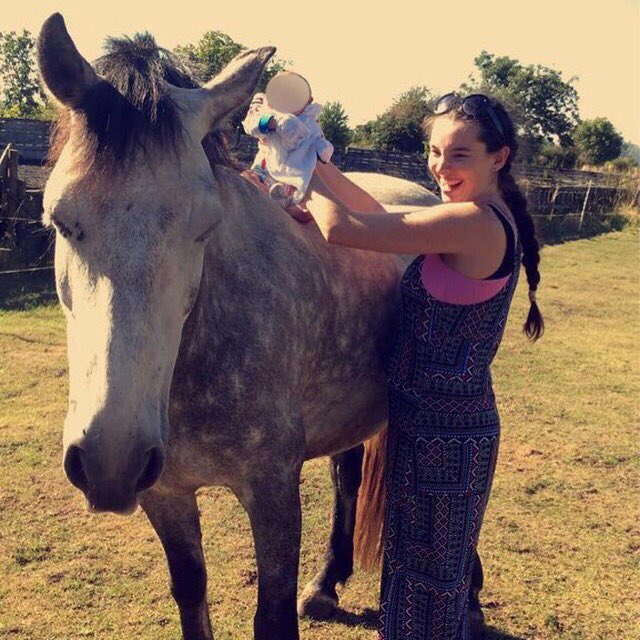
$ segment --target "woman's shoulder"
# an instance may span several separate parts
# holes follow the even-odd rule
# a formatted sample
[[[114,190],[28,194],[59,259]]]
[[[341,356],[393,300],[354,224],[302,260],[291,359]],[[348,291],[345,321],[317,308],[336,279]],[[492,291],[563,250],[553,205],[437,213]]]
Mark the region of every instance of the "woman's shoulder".
[[[491,207],[493,201],[485,200],[471,200],[465,201],[444,203],[441,207],[443,213],[453,220],[457,220],[478,233],[484,233],[495,227],[500,227],[495,211]]]
[[[514,216],[505,201],[500,198],[493,197],[491,198],[482,198],[472,201],[477,215],[484,217],[487,222],[493,226],[498,226],[503,227],[506,220],[514,230],[517,229]]]
[[[507,205],[502,199],[496,198],[484,198],[454,202],[447,202],[442,204],[453,213],[457,213],[461,215],[474,216],[487,216],[495,219],[496,211],[510,218],[513,217]]]
[[[502,198],[493,196],[495,197],[487,197],[474,200],[474,204],[484,212],[494,217],[497,215],[501,215],[513,221],[513,215],[506,202]]]

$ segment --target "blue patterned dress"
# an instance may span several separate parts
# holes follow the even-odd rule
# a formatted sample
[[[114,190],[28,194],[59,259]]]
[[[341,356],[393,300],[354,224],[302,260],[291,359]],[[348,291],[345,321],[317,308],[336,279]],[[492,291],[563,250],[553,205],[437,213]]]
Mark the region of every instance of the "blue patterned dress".
[[[439,301],[426,290],[420,277],[424,256],[419,256],[406,270],[401,282],[402,318],[387,367],[390,396],[390,411],[387,468],[387,510],[380,613],[380,637],[384,640],[466,640],[469,636],[468,605],[473,561],[497,458],[500,428],[489,368],[501,341],[519,272],[520,248],[516,246],[511,276],[499,292],[484,302],[462,305]]]

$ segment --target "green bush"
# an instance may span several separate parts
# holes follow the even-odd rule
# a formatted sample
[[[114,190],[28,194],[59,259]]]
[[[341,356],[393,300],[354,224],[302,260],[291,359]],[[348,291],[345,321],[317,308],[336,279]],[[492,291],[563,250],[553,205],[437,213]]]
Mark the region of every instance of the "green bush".
[[[359,147],[372,148],[384,151],[396,151],[410,153],[424,153],[425,134],[422,127],[425,117],[432,113],[433,96],[426,87],[412,87],[396,99],[390,108],[374,120],[362,125],[358,126],[354,132],[353,143]]]
[[[630,171],[638,167],[638,163],[634,159],[630,157],[623,156],[615,159],[606,163],[605,163],[604,167],[609,170],[614,171],[621,172],[625,172]]]
[[[549,143],[543,146],[538,157],[539,164],[554,169],[570,169],[575,167],[578,157],[576,150],[572,147],[563,147]]]
[[[343,148],[347,146],[351,140],[351,132],[348,126],[348,118],[340,102],[329,102],[324,105],[323,110],[319,118],[319,122],[323,130],[325,137],[337,148]]]
[[[615,129],[613,125],[607,118],[601,117],[590,120],[586,120],[577,125],[573,133],[573,138],[581,160],[586,164],[601,165],[620,156],[623,144],[623,138]]]

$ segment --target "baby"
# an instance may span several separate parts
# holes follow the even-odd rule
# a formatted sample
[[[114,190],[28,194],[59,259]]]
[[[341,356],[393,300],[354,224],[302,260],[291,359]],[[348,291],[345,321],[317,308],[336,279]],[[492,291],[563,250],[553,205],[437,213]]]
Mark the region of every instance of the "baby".
[[[259,140],[259,148],[248,177],[262,188],[285,209],[301,203],[306,193],[318,159],[326,163],[332,158],[333,145],[325,139],[318,121],[323,106],[313,102],[309,85],[303,77],[290,71],[275,75],[266,87],[266,94],[259,93],[254,96],[243,124],[245,131]]]

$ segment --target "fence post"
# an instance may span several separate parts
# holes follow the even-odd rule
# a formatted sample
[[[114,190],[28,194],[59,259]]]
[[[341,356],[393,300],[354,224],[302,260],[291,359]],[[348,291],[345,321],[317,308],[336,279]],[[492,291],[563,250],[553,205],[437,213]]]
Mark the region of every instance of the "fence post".
[[[579,229],[581,229],[583,224],[584,215],[586,210],[587,204],[591,189],[592,185],[592,179],[590,179],[588,185],[580,217],[579,225]]]
[[[551,198],[551,206],[549,216],[550,220],[553,217],[555,209],[556,199],[558,195],[560,189],[560,185],[561,184],[557,183]]]
[[[18,202],[19,198],[18,193],[18,150],[11,148],[9,152],[9,159],[7,176],[8,178],[8,206],[8,212],[9,216],[15,215],[18,207]]]
[[[0,179],[3,179],[6,175],[6,170],[8,166],[9,160],[9,155],[12,148],[11,144],[8,144],[5,148],[0,156]]]

